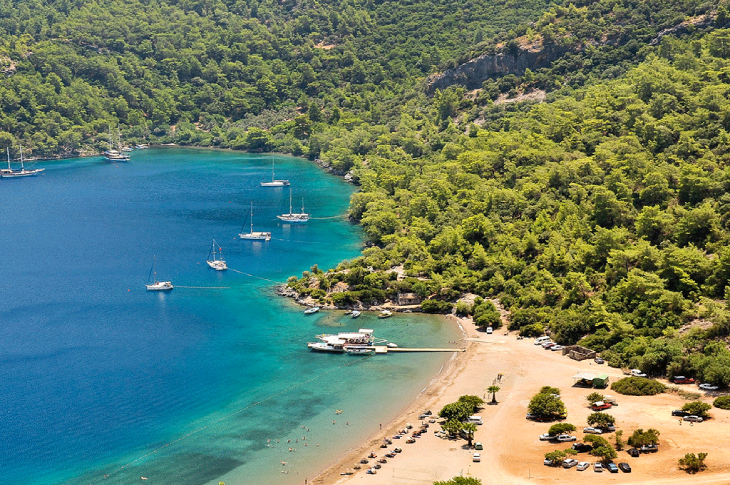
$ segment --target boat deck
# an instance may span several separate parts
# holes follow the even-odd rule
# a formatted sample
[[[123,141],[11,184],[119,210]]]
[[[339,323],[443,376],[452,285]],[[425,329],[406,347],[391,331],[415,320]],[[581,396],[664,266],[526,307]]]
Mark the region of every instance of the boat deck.
[[[466,350],[462,348],[404,348],[402,347],[390,348],[386,346],[373,346],[376,354],[383,354],[391,352],[463,352]]]

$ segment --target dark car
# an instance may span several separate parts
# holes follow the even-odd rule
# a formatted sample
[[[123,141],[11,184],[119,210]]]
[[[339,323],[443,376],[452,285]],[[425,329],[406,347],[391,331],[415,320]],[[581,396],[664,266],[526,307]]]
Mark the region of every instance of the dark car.
[[[630,456],[634,457],[638,457],[640,456],[640,452],[639,450],[635,448],[630,448],[632,449],[627,450],[627,452]]]
[[[630,473],[631,471],[631,466],[627,463],[623,462],[618,464],[618,468],[625,473]]]
[[[671,414],[674,416],[681,417],[688,416],[692,413],[686,411],[680,410],[673,410]]]
[[[612,463],[608,463],[607,466],[609,472],[614,473],[618,473],[619,470],[616,464]]]
[[[572,449],[579,453],[582,452],[588,452],[592,450],[592,446],[590,444],[579,442],[572,444]]]
[[[605,362],[605,360],[599,357],[596,357],[594,360],[595,363],[600,364],[604,364]]]

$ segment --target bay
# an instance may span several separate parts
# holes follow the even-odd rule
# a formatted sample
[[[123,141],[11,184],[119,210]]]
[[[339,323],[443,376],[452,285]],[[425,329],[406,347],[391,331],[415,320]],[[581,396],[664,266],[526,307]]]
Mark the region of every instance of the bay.
[[[289,188],[261,188],[258,183],[271,177],[271,156],[175,147],[134,151],[131,162],[115,164],[92,158],[41,163],[47,170],[34,179],[0,179],[0,288],[5,302],[0,308],[0,435],[0,483],[129,483],[142,477],[161,484],[248,483],[273,480],[277,483],[300,483],[396,414],[436,374],[448,354],[410,354],[363,357],[311,354],[305,345],[315,334],[369,327],[379,336],[409,346],[445,346],[455,331],[438,318],[421,315],[399,315],[383,321],[367,314],[355,321],[336,311],[304,316],[301,308],[275,295],[272,286],[317,264],[323,269],[357,256],[362,247],[361,229],[344,218],[352,187],[301,158],[275,156],[277,177],[291,180],[295,210],[303,203],[312,218],[307,224],[286,225],[275,218],[289,208]],[[248,217],[253,203],[254,230],[273,232],[270,242],[242,241],[237,236]],[[230,270],[217,273],[204,264],[213,238],[221,245]],[[176,288],[168,293],[144,291],[154,255],[159,279],[172,281]]]

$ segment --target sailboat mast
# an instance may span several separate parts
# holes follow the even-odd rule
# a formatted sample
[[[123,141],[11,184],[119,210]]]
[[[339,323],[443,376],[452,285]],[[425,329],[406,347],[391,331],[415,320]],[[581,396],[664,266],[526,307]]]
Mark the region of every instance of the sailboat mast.
[[[11,170],[10,159],[9,151],[9,147],[6,147],[7,155],[8,166],[8,170]]]
[[[292,198],[291,187],[290,189],[290,210],[289,214],[292,214]]]
[[[252,235],[253,233],[253,229],[252,214],[253,216],[252,207],[252,201],[251,203],[251,211],[250,218],[251,229],[250,231]]]
[[[303,200],[304,200],[302,196],[302,203],[301,212],[303,215],[304,211],[304,204]]]
[[[19,145],[20,149],[20,157],[21,167],[21,171],[24,170],[23,152],[22,145]]]
[[[275,180],[275,176],[274,165],[274,160],[272,157],[272,184]]]

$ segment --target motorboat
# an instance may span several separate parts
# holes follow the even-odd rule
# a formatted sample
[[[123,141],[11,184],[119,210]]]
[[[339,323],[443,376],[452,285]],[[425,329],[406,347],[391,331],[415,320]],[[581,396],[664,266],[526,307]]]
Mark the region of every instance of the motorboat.
[[[345,352],[351,355],[371,355],[375,353],[375,349],[373,347],[361,346],[348,346],[350,345],[344,347]]]
[[[278,215],[276,217],[284,222],[294,223],[303,222],[308,222],[310,215],[304,212],[303,199],[302,200],[302,207],[300,213],[292,213],[292,200],[291,187],[290,189],[290,196],[289,213]]]
[[[262,181],[260,185],[263,187],[278,187],[289,186],[290,184],[288,180],[276,180],[275,178],[274,167],[274,161],[272,158],[272,178],[271,182],[264,182]]]
[[[172,290],[174,285],[169,281],[158,281],[156,277],[156,258],[157,257],[153,256],[153,264],[150,273],[150,277],[149,279],[153,282],[145,285],[148,291],[161,291]]]
[[[253,221],[252,219],[253,215],[252,204],[251,202],[250,223],[250,233],[244,233],[242,228],[242,232],[238,236],[242,239],[251,240],[258,240],[271,241],[271,232],[267,232],[253,231]]]
[[[357,310],[353,310],[351,314],[351,318],[356,319],[354,318],[358,318],[361,314],[361,312]]]
[[[317,335],[318,342],[310,342],[306,345],[313,351],[328,352],[336,352],[341,353],[345,352],[347,346],[356,348],[371,347],[375,344],[376,340],[373,336],[373,329],[359,329],[358,332],[341,332],[337,334],[325,334]]]
[[[398,348],[398,345],[392,342],[388,342],[386,346],[389,348]]]
[[[311,307],[304,311],[305,314],[312,314],[318,312],[320,309],[320,307],[318,307],[314,306],[316,307]]]
[[[389,310],[382,310],[378,316],[378,318],[382,319],[391,317],[394,314]]]
[[[222,271],[228,269],[225,260],[222,259],[222,248],[216,244],[216,240],[213,240],[211,250],[208,257],[206,261],[209,266],[217,271]],[[217,257],[216,255],[220,255]]]
[[[313,351],[322,352],[342,353],[346,350],[344,348],[345,342],[344,340],[334,339],[331,339],[318,342],[310,342],[307,344],[309,349]]]

